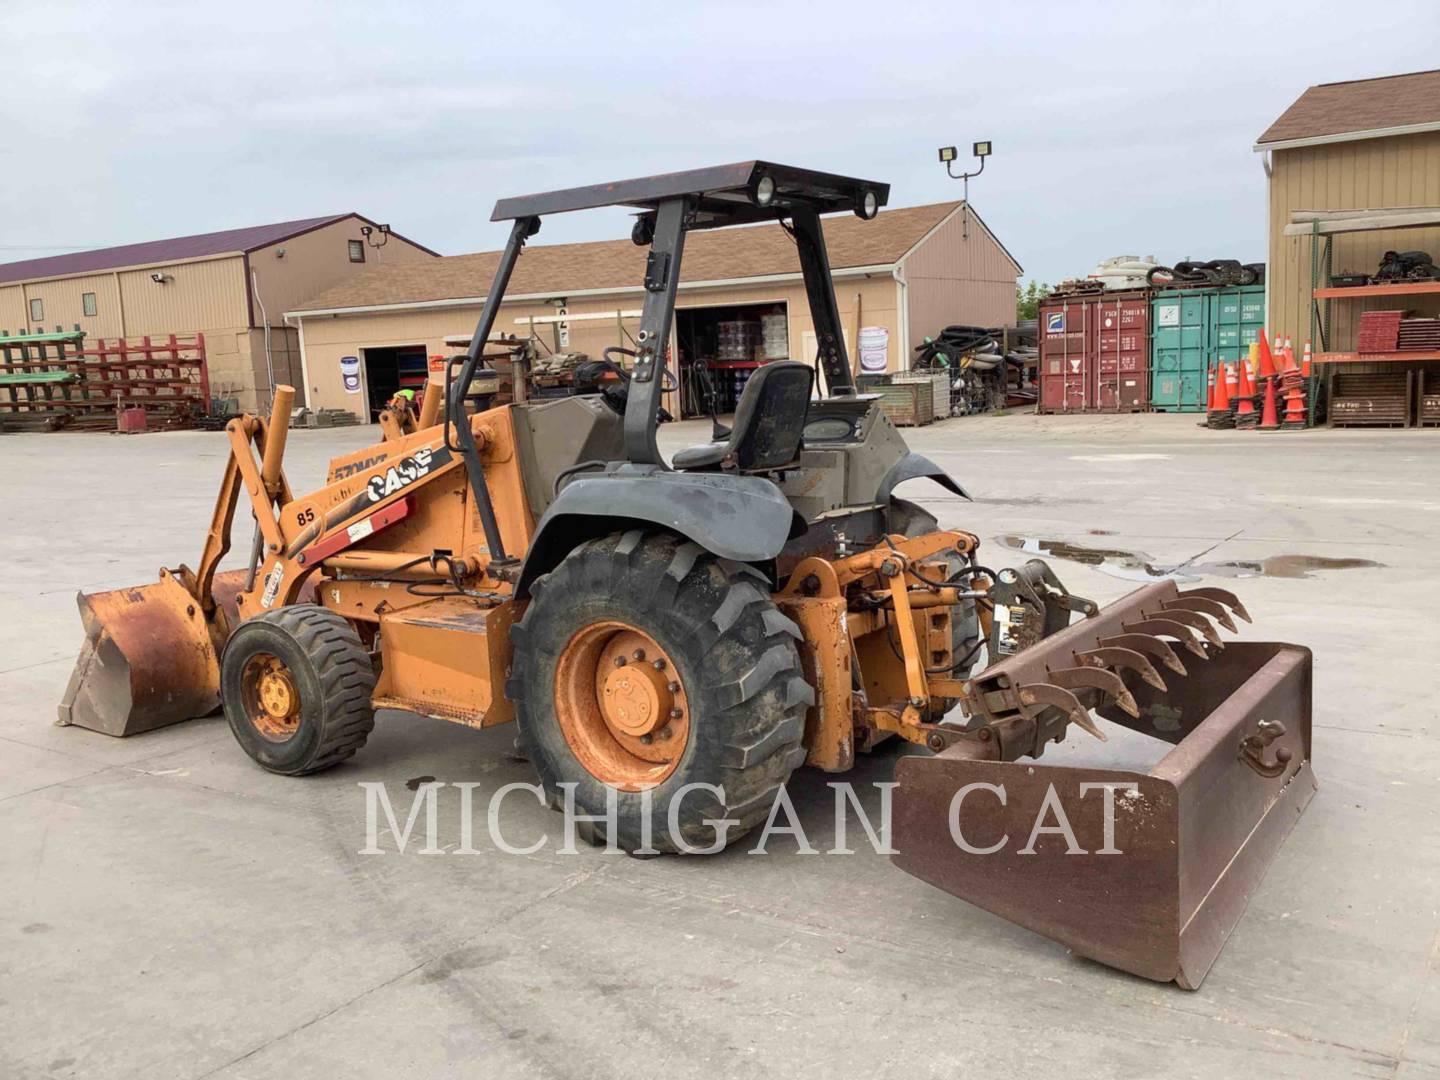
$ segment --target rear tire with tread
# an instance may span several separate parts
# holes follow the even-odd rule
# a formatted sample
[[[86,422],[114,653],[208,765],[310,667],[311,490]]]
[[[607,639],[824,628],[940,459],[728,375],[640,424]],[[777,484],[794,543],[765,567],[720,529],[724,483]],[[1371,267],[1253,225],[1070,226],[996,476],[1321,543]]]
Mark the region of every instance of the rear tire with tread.
[[[673,772],[651,790],[650,848],[671,852],[729,844],[765,820],[781,786],[806,757],[803,741],[806,710],[815,695],[803,676],[797,646],[801,631],[772,603],[768,579],[753,567],[720,558],[682,537],[637,529],[584,543],[532,586],[532,599],[522,619],[511,630],[515,656],[506,694],[516,703],[520,750],[534,764],[552,807],[564,806],[563,783],[574,783],[576,811],[592,816],[606,812],[606,785],[583,766],[566,740],[555,712],[556,664],[567,643],[584,627],[606,620],[621,621],[648,633],[675,661],[691,713],[689,739]],[[619,790],[616,845],[632,853],[644,847],[643,798],[639,792]],[[686,792],[676,807],[678,839],[670,834],[671,807],[682,787],[706,783],[723,790],[723,798],[699,788]],[[582,826],[576,832],[593,844],[609,841],[606,825]],[[733,821],[727,832],[707,822]]]

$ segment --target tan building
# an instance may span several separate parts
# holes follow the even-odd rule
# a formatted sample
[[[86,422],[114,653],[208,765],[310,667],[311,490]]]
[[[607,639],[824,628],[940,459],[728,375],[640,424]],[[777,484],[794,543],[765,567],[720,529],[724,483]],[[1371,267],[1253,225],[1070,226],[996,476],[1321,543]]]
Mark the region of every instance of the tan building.
[[[877,371],[903,369],[915,345],[949,324],[1014,325],[1016,280],[1022,269],[974,212],[956,202],[884,211],[871,223],[852,217],[826,218],[824,228],[839,306],[853,360],[860,339]],[[286,321],[299,328],[307,401],[311,407],[375,408],[394,388],[424,369],[426,356],[455,352],[444,341],[471,335],[498,259],[496,251],[399,266],[371,267],[286,312]],[[814,362],[814,336],[794,242],[776,225],[694,232],[687,237],[672,345],[685,376],[691,361],[708,359],[719,322],[767,315],[784,319],[782,352]],[[638,327],[646,251],[627,239],[594,243],[529,246],[520,258],[495,329],[524,336],[532,331],[546,346],[597,356]],[[342,362],[360,367],[361,383],[350,394],[344,389]],[[667,403],[675,413],[681,401]]]
[[[267,388],[271,366],[277,382],[296,381],[300,375],[297,333],[282,320],[283,311],[365,269],[434,261],[437,254],[377,225],[361,215],[350,213],[0,264],[0,331],[13,334],[80,327],[90,339],[204,334],[212,395],[238,397],[241,408],[254,408],[258,390]],[[269,326],[269,364],[266,355],[267,322]]]
[[[1440,70],[1310,87],[1259,138],[1254,149],[1264,154],[1269,181],[1268,328],[1299,343],[1312,338],[1312,273],[1325,285],[1324,242],[1312,242],[1308,219],[1335,215],[1306,215],[1306,211],[1365,211],[1404,208],[1430,209],[1433,221],[1440,223]],[[1402,229],[1336,231],[1331,234],[1330,270],[1374,274],[1386,250],[1425,250],[1440,258],[1439,226]],[[1359,313],[1367,308],[1406,308],[1432,314],[1439,310],[1435,294],[1398,300],[1347,298],[1330,302],[1329,352],[1354,350]],[[1423,213],[1406,217],[1424,221]]]

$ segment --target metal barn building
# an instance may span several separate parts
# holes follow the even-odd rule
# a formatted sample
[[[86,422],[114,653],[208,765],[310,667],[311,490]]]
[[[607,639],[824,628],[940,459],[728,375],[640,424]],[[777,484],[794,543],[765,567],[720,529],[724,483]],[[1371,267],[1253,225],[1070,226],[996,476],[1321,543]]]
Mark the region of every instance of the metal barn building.
[[[882,211],[874,221],[835,217],[823,223],[851,360],[860,339],[868,342],[872,368],[893,371],[904,367],[914,345],[950,324],[1014,325],[1019,265],[974,211],[959,201]],[[299,330],[306,402],[311,408],[338,407],[364,412],[396,385],[396,372],[424,370],[425,357],[456,351],[445,340],[470,337],[498,260],[498,251],[370,268],[290,309],[284,317]],[[495,329],[524,336],[533,331],[545,344],[598,357],[605,346],[623,344],[626,331],[634,331],[642,302],[646,250],[627,239],[592,243],[529,246],[519,260]],[[789,356],[814,361],[814,337],[794,242],[776,225],[697,232],[687,238],[671,351],[683,357],[692,341],[726,318],[783,316]],[[346,393],[341,364],[360,368],[362,385]],[[666,403],[678,415],[678,401]]]
[[[1423,249],[1440,258],[1440,70],[1309,87],[1257,140],[1254,149],[1264,154],[1269,184],[1269,216],[1267,329],[1301,343],[1312,338],[1312,312],[1317,323],[1325,313],[1330,316],[1329,351],[1353,350],[1360,312],[1368,308],[1405,306],[1433,314],[1437,309],[1435,295],[1406,297],[1406,303],[1358,296],[1313,308],[1312,288],[1326,286],[1326,270],[1374,273],[1386,250]],[[1328,219],[1313,229],[1313,219],[1338,217],[1326,212],[1394,210],[1400,207],[1429,212],[1434,225],[1383,230],[1367,227],[1363,215],[1353,215],[1350,224],[1337,227]],[[1423,221],[1423,213],[1404,216]]]
[[[283,311],[364,269],[435,261],[436,253],[382,228],[359,214],[347,213],[0,264],[0,331],[10,335],[79,328],[91,339],[204,334],[212,395],[238,398],[240,407],[254,409],[267,388],[266,325],[270,325],[270,355],[276,382],[299,379],[297,333],[282,321]]]

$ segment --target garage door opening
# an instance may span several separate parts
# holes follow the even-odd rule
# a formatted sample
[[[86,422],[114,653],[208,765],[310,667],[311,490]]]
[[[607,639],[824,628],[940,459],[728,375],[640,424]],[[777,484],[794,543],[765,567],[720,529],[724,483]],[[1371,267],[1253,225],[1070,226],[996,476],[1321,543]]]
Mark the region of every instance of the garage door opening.
[[[380,412],[397,391],[404,389],[423,390],[428,375],[428,354],[425,344],[362,349],[369,422],[375,422]]]
[[[765,363],[790,358],[788,309],[785,301],[774,302],[678,309],[675,314],[676,340],[679,355],[680,403],[682,417],[705,416],[713,409],[718,416],[731,413],[752,372]]]

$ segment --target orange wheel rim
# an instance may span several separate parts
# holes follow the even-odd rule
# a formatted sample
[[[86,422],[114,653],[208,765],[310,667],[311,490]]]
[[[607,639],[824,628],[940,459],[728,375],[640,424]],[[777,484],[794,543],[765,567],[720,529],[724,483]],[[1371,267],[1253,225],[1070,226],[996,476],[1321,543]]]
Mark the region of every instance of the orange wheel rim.
[[[246,717],[261,736],[272,742],[283,742],[293,737],[299,727],[300,713],[300,698],[291,672],[280,658],[272,654],[260,652],[253,655],[243,668],[241,688]]]
[[[602,621],[578,630],[563,649],[556,667],[554,700],[557,719],[567,744],[585,769],[602,782],[623,790],[637,791],[659,784],[674,772],[687,746],[690,732],[690,708],[684,685],[672,659],[649,634],[621,621]]]

